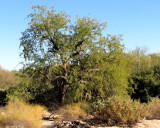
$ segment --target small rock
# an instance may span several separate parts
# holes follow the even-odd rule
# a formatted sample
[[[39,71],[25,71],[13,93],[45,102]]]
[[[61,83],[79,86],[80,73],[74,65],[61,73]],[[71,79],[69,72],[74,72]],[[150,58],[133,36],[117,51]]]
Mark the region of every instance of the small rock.
[[[50,115],[46,114],[42,114],[42,120],[49,120]]]

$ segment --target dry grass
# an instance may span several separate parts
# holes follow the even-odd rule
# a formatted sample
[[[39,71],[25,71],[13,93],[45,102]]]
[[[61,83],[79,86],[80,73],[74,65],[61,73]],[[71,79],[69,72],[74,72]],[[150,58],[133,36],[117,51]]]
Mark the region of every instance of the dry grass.
[[[62,116],[63,120],[70,121],[78,119],[82,119],[86,117],[87,113],[89,110],[90,109],[88,104],[84,102],[78,102],[80,103],[76,103],[64,106],[60,108],[57,112],[57,114],[60,114]]]
[[[110,125],[129,126],[133,125],[141,119],[146,117],[148,119],[160,119],[160,99],[156,98],[152,99],[152,101],[147,104],[142,104],[137,101],[132,101],[131,99],[125,98],[115,97],[111,97],[113,98],[108,99],[104,107],[103,107],[95,112],[95,118],[106,122]],[[42,107],[38,105],[31,105],[21,102],[16,101],[18,102],[9,102],[9,103],[6,107],[2,109],[1,107],[0,112],[0,126],[4,127],[7,126],[13,126],[37,128],[41,127],[41,123],[42,113],[47,113],[47,111]],[[58,120],[66,120],[70,121],[78,119],[84,119],[91,110],[91,109],[87,103],[83,102],[79,102],[61,107],[57,112],[58,115],[62,115],[60,119]]]
[[[30,105],[22,102],[18,102],[18,101],[16,102],[11,102],[3,109],[5,110],[1,110],[0,121],[0,125],[4,127],[5,126],[9,126],[22,127],[29,128],[27,127],[36,128],[42,127],[41,126],[42,113],[44,113],[46,112],[45,108],[38,105]]]
[[[160,119],[160,99],[158,98],[154,98],[148,103],[147,107],[148,109],[147,113],[148,111],[146,118],[149,119]]]
[[[0,112],[2,115],[0,115],[0,127],[4,126],[5,124],[4,116],[3,116],[2,110],[0,110]]]
[[[147,109],[145,104],[142,104],[136,101],[132,101],[132,100],[128,98],[113,97],[109,99],[108,100],[108,101],[104,107],[97,112],[96,111],[95,118],[102,120],[110,125],[114,125],[127,126],[125,125],[129,126],[134,124],[140,119],[145,117],[147,113]]]
[[[95,118],[103,121],[108,123],[110,125],[130,126],[136,123],[140,120],[145,118],[148,119],[160,119],[160,99],[158,98],[154,98],[147,104],[143,104],[137,101],[133,101],[129,98],[111,97],[113,98],[109,98],[103,107],[97,111],[96,110],[95,117]]]

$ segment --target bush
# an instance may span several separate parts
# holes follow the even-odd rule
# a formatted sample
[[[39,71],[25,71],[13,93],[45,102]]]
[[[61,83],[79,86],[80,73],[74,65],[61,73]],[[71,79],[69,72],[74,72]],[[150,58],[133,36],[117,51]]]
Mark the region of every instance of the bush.
[[[43,83],[42,85],[38,80],[34,80],[31,78],[23,78],[18,84],[16,87],[12,87],[7,90],[7,97],[9,100],[13,100],[13,101],[17,99],[23,101],[27,102],[31,100],[35,100],[39,103],[43,103],[43,101],[38,101],[41,100],[48,99],[48,95],[41,95],[45,93],[50,89],[47,84]],[[47,100],[44,101],[47,102]]]
[[[0,119],[0,125],[4,127],[8,126],[21,127],[26,127],[26,128],[30,127],[39,128],[41,125],[42,113],[46,112],[45,108],[42,107],[38,105],[30,105],[26,103],[17,101],[15,102],[9,102],[8,105],[2,110],[1,108]]]
[[[137,101],[133,101],[129,98],[112,97],[108,99],[102,104],[101,102],[101,106],[100,108],[95,114],[95,118],[103,121],[108,123],[108,125],[120,125],[124,126],[127,125],[129,126],[134,124],[140,119],[145,117],[147,113],[146,112],[147,109],[145,104],[142,104]]]
[[[75,103],[61,107],[58,111],[58,114],[62,115],[62,118],[66,120],[71,121],[78,119],[84,119],[88,113],[89,113],[90,109],[89,105],[85,102],[77,102],[79,103]]]
[[[149,102],[152,97],[154,97],[159,96],[160,98],[160,79],[159,81],[160,75],[160,65],[155,65],[157,66],[152,67],[149,69],[147,69],[143,71],[139,71],[138,73],[134,74],[133,74],[131,79],[129,79],[129,94],[130,94],[132,99],[138,99],[142,102]],[[131,90],[133,91],[130,91]]]

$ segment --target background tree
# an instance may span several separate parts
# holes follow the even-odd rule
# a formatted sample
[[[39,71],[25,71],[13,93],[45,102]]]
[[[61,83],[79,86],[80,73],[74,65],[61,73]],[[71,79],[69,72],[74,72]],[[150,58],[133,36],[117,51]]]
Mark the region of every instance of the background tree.
[[[159,70],[160,58],[158,53],[147,54],[146,50],[145,49],[137,48],[136,49],[129,53],[129,56],[132,64],[131,73],[130,71],[131,76],[129,79],[129,89],[128,87],[129,93],[133,99],[140,99],[141,102],[147,102],[149,101],[151,97],[159,96]]]
[[[16,86],[18,83],[18,82],[20,79],[17,75],[16,77],[16,72],[14,71],[11,72],[6,70],[1,67],[0,68],[0,89],[7,89],[7,88]]]
[[[129,82],[129,86],[132,87],[133,91],[133,93],[131,93],[131,98],[134,99],[140,99],[141,102],[147,102],[149,101],[151,97],[156,97],[156,96],[160,97],[160,79],[159,81],[160,73],[160,65],[156,65],[156,66],[149,68],[151,69],[147,69],[144,71],[142,71],[133,75],[132,76],[132,81]]]
[[[151,53],[153,54],[149,54],[151,67],[155,66],[160,64],[160,54],[156,53]]]

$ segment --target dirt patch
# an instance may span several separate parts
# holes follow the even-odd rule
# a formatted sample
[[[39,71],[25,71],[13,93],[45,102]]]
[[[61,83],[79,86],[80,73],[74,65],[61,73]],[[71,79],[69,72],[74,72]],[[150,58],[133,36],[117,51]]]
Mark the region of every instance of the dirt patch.
[[[160,120],[143,120],[141,121],[134,126],[132,127],[135,128],[160,128]],[[42,128],[53,128],[57,126],[56,122],[55,124],[54,121],[43,121],[43,125]],[[121,128],[117,126],[109,127],[106,126],[102,127],[97,127],[91,126],[91,128]]]
[[[136,124],[137,125],[133,127],[135,128],[160,128],[160,120],[142,120],[142,121]]]
[[[65,121],[65,120],[60,118],[62,116],[58,115],[54,115],[53,113],[51,117],[50,115],[52,114],[48,113],[47,114],[43,114],[43,119],[47,119],[48,120],[43,120],[42,128],[68,128],[72,126],[81,128],[81,127],[85,128],[83,127],[90,128],[121,128],[117,126],[114,126],[110,127],[106,125],[108,124],[103,124],[99,122],[99,123],[94,120],[93,116],[88,116],[89,121],[88,119],[87,121],[87,119],[82,121],[83,120]],[[152,120],[148,120],[144,119],[145,120],[142,120],[132,127],[135,128],[160,128],[160,120],[155,120],[157,119]],[[59,120],[57,120],[58,117],[59,118],[61,119]],[[48,118],[49,117],[51,118]]]

